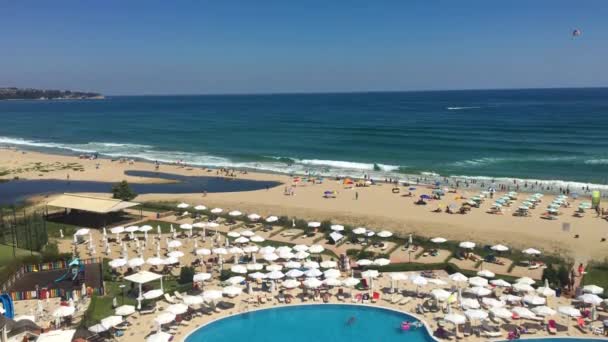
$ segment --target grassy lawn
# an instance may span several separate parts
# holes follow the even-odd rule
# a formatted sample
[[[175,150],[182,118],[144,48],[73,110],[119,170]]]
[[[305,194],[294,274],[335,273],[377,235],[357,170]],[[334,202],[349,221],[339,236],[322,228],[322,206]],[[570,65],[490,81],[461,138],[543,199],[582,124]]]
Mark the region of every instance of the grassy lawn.
[[[13,246],[1,245],[0,243],[0,273],[4,269],[5,265],[9,265],[10,263],[14,262],[13,253]],[[25,256],[30,256],[31,254],[29,250],[26,250],[17,248],[15,252],[17,258]],[[39,253],[35,252],[32,254],[36,255]]]
[[[50,221],[46,221],[46,225],[48,236],[50,237],[60,239],[60,230],[63,229],[64,239],[72,239],[74,234],[79,228],[78,226],[63,223],[59,223]]]
[[[593,264],[589,266],[586,274],[583,279],[583,285],[596,285],[602,287],[608,291],[608,264],[604,263],[597,265],[593,265]],[[605,291],[604,298],[608,295]]]

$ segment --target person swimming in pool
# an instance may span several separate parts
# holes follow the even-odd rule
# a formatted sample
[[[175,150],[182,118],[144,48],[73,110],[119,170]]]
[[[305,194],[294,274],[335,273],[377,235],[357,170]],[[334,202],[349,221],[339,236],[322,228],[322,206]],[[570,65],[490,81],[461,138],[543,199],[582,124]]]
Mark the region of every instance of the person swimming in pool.
[[[346,324],[349,326],[354,324],[356,320],[357,319],[353,316],[352,316],[348,319]]]

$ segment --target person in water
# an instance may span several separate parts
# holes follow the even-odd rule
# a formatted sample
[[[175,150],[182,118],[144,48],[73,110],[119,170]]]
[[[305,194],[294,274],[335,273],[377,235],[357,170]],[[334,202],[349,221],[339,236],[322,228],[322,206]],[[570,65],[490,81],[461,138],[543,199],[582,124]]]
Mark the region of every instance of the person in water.
[[[347,321],[346,325],[347,324],[349,326],[355,323],[356,319],[354,316],[351,316]]]

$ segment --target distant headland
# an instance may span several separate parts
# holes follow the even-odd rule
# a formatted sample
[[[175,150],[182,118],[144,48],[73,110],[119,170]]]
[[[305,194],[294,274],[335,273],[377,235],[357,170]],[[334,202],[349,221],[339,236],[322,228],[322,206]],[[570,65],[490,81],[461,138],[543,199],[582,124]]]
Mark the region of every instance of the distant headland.
[[[0,100],[63,100],[67,99],[71,100],[76,99],[104,99],[103,95],[99,93],[64,90],[51,90],[27,88],[6,87],[4,88],[0,87]]]

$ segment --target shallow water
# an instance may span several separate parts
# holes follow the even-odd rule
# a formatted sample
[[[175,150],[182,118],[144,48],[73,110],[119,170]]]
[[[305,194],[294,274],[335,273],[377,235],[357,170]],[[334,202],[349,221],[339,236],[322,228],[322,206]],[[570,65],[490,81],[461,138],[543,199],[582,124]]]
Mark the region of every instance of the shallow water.
[[[211,176],[183,176],[173,174],[131,170],[124,173],[128,175],[173,180],[178,181],[174,183],[151,184],[147,183],[129,183],[134,192],[138,194],[163,193],[179,194],[184,193],[201,193],[205,190],[209,193],[247,191],[257,190],[279,186],[279,182],[238,179],[229,179]],[[108,182],[86,181],[46,180],[15,180],[7,182],[0,183],[0,204],[11,204],[25,199],[32,196],[71,192],[91,192],[106,193],[111,191],[112,183]]]

